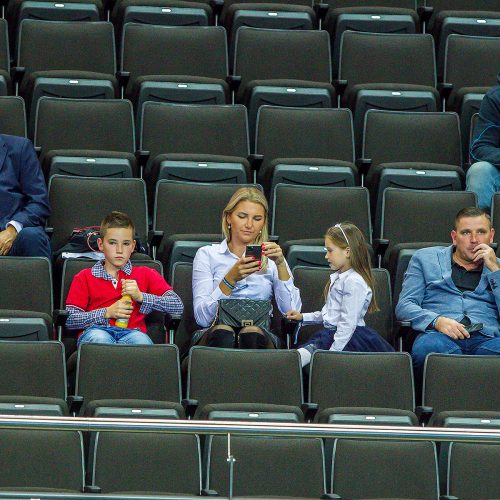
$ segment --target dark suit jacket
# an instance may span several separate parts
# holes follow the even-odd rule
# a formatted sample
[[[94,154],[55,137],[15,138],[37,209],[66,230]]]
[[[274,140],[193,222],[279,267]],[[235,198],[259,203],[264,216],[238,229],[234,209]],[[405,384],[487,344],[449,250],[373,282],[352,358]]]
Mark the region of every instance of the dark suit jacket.
[[[0,230],[5,229],[7,223],[12,220],[19,222],[25,227],[36,226],[43,226],[46,219],[50,214],[50,209],[47,190],[43,174],[32,143],[25,138],[0,134]]]

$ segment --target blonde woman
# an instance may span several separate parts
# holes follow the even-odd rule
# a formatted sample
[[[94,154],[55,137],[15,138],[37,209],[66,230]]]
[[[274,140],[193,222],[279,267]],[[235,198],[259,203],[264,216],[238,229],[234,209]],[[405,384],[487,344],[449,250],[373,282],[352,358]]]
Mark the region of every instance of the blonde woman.
[[[203,247],[198,250],[193,263],[193,306],[196,322],[202,328],[193,335],[192,343],[214,347],[267,348],[278,347],[278,338],[268,330],[253,326],[235,328],[217,322],[218,301],[222,299],[245,299],[268,300],[274,298],[279,309],[284,314],[291,309],[300,310],[301,302],[299,291],[294,285],[291,273],[279,244],[268,241],[268,205],[265,196],[257,188],[245,187],[236,191],[229,201],[222,214],[222,231],[225,238],[221,243]],[[260,245],[262,252],[261,258],[247,255],[247,245]]]

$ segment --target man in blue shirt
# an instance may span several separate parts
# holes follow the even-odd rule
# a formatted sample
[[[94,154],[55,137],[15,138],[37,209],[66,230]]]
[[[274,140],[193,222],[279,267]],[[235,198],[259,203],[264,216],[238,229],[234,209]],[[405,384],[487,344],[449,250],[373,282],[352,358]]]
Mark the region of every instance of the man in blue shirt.
[[[44,179],[32,142],[24,138],[0,134],[0,255],[21,256],[45,256],[51,259],[51,252],[49,240],[43,228],[46,218],[50,215],[50,210],[47,191]]]
[[[448,247],[432,247],[419,250],[413,256],[408,267],[396,311],[397,320],[410,321],[413,329],[420,333],[413,346],[412,355],[417,383],[421,378],[426,355],[432,352],[455,354],[500,355],[500,343],[499,315],[500,309],[500,262],[489,244],[493,241],[494,233],[489,216],[482,210],[475,207],[461,209],[455,219],[455,228],[451,231],[452,245]]]

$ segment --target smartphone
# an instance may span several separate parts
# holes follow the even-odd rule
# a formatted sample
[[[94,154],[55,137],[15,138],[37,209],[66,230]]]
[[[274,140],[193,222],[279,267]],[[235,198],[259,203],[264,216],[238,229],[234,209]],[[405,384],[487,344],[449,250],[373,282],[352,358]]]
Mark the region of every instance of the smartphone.
[[[466,329],[468,333],[474,333],[482,330],[483,328],[483,323],[476,323],[468,326],[465,326],[465,330]]]
[[[245,257],[253,257],[258,261],[262,260],[261,259],[262,251],[261,245],[247,245],[246,250]]]

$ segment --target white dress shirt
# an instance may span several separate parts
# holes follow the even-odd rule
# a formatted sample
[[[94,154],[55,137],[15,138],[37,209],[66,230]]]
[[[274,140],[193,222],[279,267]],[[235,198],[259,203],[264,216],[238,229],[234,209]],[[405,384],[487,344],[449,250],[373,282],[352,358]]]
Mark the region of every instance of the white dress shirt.
[[[357,326],[365,326],[364,318],[372,298],[372,291],[361,276],[351,268],[343,273],[335,272],[330,277],[330,287],[326,302],[321,311],[303,314],[303,324],[323,323],[324,327],[328,329],[336,329],[334,336],[334,342],[329,350],[342,351],[349,341]]]
[[[292,276],[286,282],[279,279],[276,264],[271,259],[267,259],[267,267],[265,271],[258,271],[236,283],[236,289],[232,291],[229,297],[225,295],[219,287],[220,282],[239,258],[229,250],[226,239],[219,244],[214,244],[201,247],[197,252],[193,262],[193,276],[192,280],[193,294],[193,305],[195,320],[200,327],[209,327],[217,314],[218,299],[244,299],[269,300],[274,296],[279,310],[284,314],[290,310],[300,310],[302,304],[298,288],[294,285]]]

